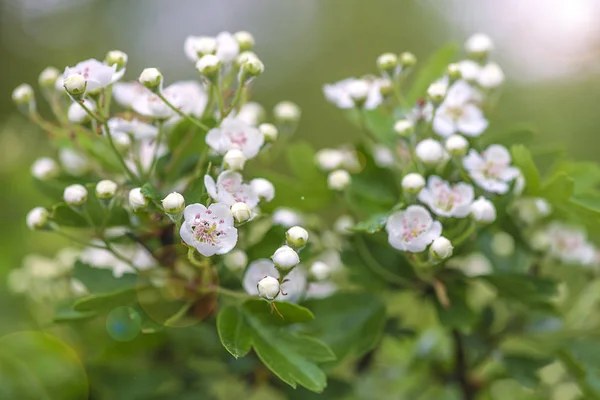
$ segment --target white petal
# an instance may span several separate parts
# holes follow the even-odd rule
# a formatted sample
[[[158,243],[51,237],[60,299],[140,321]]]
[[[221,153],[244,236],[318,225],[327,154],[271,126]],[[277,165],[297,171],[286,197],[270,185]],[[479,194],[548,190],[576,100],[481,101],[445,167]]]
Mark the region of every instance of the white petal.
[[[511,157],[509,152],[504,146],[500,145],[490,145],[484,152],[485,159],[494,162],[494,163],[507,164],[507,165],[511,163]]]
[[[472,104],[466,104],[463,109],[463,113],[456,123],[459,131],[464,134],[468,136],[479,136],[488,127],[488,122],[485,118],[481,110],[476,106]]]
[[[216,203],[209,206],[208,209],[210,211],[216,216],[223,220],[223,225],[233,226],[234,223],[232,214],[229,207],[223,204]]]
[[[181,226],[180,231],[180,236],[183,241],[187,244],[191,246],[195,246],[196,242],[194,235],[191,228],[190,227],[186,221],[184,221]]]
[[[209,146],[219,154],[224,154],[228,150],[223,148],[222,144],[222,140],[223,136],[221,132],[221,129],[217,128],[212,128],[207,134],[205,140],[206,144]]]
[[[191,204],[187,206],[184,210],[184,219],[187,220],[192,220],[197,216],[195,215],[201,214],[201,215],[206,211],[206,207],[204,205],[197,203],[193,204]]]
[[[475,150],[471,149],[467,155],[463,158],[463,164],[464,168],[468,171],[473,171],[477,170],[484,164],[484,160],[482,158]]]
[[[243,278],[242,285],[247,293],[251,295],[258,295],[257,285],[259,280],[267,276],[272,276],[278,279],[279,274],[272,261],[268,259],[259,259],[249,264],[247,268]]]
[[[445,112],[442,107],[436,114],[433,123],[433,130],[439,135],[443,137],[448,137],[456,133],[456,128],[454,122],[450,116]]]
[[[212,199],[217,200],[218,200],[217,186],[213,178],[209,175],[205,175],[204,178],[204,184],[208,193]]]
[[[216,249],[215,254],[225,254],[229,252],[234,248],[237,243],[238,233],[237,229],[231,226],[224,230],[225,234],[221,238],[220,242]]]

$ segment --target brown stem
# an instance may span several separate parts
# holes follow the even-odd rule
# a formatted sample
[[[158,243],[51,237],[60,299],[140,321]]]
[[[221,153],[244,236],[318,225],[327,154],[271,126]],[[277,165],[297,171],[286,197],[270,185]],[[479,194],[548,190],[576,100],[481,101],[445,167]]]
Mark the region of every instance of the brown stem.
[[[477,389],[472,383],[469,377],[468,365],[466,357],[466,353],[463,341],[459,331],[456,329],[452,329],[452,334],[455,350],[455,366],[456,376],[461,388],[462,394],[464,400],[474,400],[476,395]]]

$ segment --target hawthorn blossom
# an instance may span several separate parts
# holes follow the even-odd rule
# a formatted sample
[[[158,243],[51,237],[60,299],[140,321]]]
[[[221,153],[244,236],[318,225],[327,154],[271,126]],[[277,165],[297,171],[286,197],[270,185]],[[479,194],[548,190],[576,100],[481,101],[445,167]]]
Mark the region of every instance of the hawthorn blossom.
[[[472,103],[474,93],[474,89],[464,81],[458,81],[450,87],[444,100],[437,110],[434,117],[433,124],[434,131],[440,136],[447,137],[457,133],[461,133],[468,136],[478,136],[488,127],[488,122],[479,107]]]
[[[157,144],[155,140],[147,139],[136,141],[137,145],[137,148],[125,161],[127,165],[131,170],[136,171],[141,178],[147,170],[148,171],[152,164],[154,157],[160,158],[168,152],[168,147],[164,144],[160,144],[157,150]],[[113,133],[113,137],[117,137],[117,134]],[[135,159],[135,158],[137,158],[137,164]]]
[[[266,117],[266,113],[264,107],[260,104],[256,102],[248,102],[243,104],[239,110],[235,115],[236,119],[241,121],[248,125],[254,126],[258,126]]]
[[[354,108],[357,100],[357,91],[355,88],[360,84],[365,83],[364,102],[364,109],[375,109],[382,103],[383,98],[380,92],[380,87],[384,80],[379,78],[370,80],[353,78],[348,78],[332,84],[328,84],[324,85],[323,90],[326,99],[340,108],[345,109]]]
[[[182,113],[199,117],[203,113],[207,103],[207,96],[200,83],[193,81],[181,81],[172,84],[166,88],[162,90],[161,94],[174,106],[182,112]],[[179,116],[156,95],[146,88],[140,95],[138,86],[131,85],[130,87],[121,87],[121,95],[124,99],[135,98],[131,104],[132,109],[142,115],[162,119],[174,118],[179,120]]]
[[[246,292],[251,295],[258,295],[257,283],[266,276],[271,276],[277,278],[280,276],[279,272],[275,267],[272,261],[268,259],[259,259],[251,263],[245,272],[242,284]],[[307,277],[305,272],[300,268],[294,268],[286,276],[281,286],[281,291],[275,299],[277,301],[281,301],[296,302],[302,299],[307,289]]]
[[[386,224],[386,230],[388,233],[388,240],[391,246],[399,250],[416,253],[424,251],[426,247],[441,235],[442,229],[442,224],[438,221],[434,221],[430,214],[424,207],[417,205],[412,205],[402,211],[399,211],[391,215]]]
[[[131,135],[138,139],[151,139],[156,137],[158,133],[158,128],[152,125],[143,122],[138,119],[134,118],[130,120],[118,117],[108,119],[108,125],[110,132],[114,135],[122,133]]]
[[[72,75],[77,74],[82,75],[86,82],[86,91],[94,93],[116,82],[121,79],[125,72],[125,67],[117,72],[117,65],[109,66],[95,59],[89,59],[78,63],[72,67],[66,67],[66,68],[61,79],[57,79],[57,85],[60,84],[62,88],[64,79]]]
[[[233,216],[228,206],[218,203],[212,204],[207,209],[204,205],[196,203],[187,206],[184,211],[184,221],[180,230],[180,235],[183,241],[190,246],[195,247],[198,252],[204,256],[208,257],[216,254],[226,254],[234,248],[237,242],[238,234],[237,230],[234,226]]]
[[[115,278],[119,278],[126,274],[131,274],[136,273],[136,270],[147,270],[157,266],[156,260],[152,256],[152,254],[141,245],[123,245],[115,244],[113,245],[120,254],[131,260],[136,269],[134,269],[127,263],[119,259],[112,253],[103,249],[92,247],[85,248],[78,257],[81,261],[95,268],[111,270]]]
[[[120,105],[127,108],[132,108],[134,103],[137,99],[139,97],[148,93],[148,89],[142,85],[139,81],[135,81],[127,82],[119,82],[114,85],[113,90],[113,96],[115,101]]]
[[[462,218],[469,214],[471,204],[474,198],[474,191],[472,186],[462,182],[455,184],[451,184],[437,176],[430,176],[426,187],[421,190],[418,196],[419,201],[427,205],[432,212],[438,216]]]
[[[253,158],[259,153],[260,149],[264,143],[264,137],[256,127],[251,126],[236,118],[225,118],[219,127],[211,129],[206,136],[206,143],[219,154],[224,154],[229,150],[236,148],[241,150],[247,159]]]
[[[547,246],[547,249],[552,256],[565,263],[572,264],[590,265],[595,262],[596,252],[594,246],[587,240],[586,231],[580,228],[559,222],[554,222],[546,227],[544,234]]]
[[[520,173],[517,168],[510,166],[511,162],[511,158],[510,154],[506,148],[500,145],[491,145],[480,154],[472,149],[469,152],[463,159],[463,165],[475,183],[480,187],[489,192],[503,194],[509,190],[509,183],[515,179]]]
[[[234,36],[229,32],[220,32],[216,37],[216,55],[223,64],[228,64],[234,61],[238,55],[240,51],[239,45],[237,41]]]
[[[283,207],[278,207],[280,208],[275,209],[272,215],[272,220],[274,225],[280,225],[289,228],[298,225],[302,225],[304,221],[302,217],[299,213],[292,209]]]
[[[259,201],[259,197],[253,190],[251,185],[243,182],[243,178],[240,173],[228,170],[221,173],[218,177],[216,183],[210,175],[205,175],[204,179],[204,183],[208,193],[214,200],[229,206],[233,205],[234,203],[241,202],[245,203],[252,209],[256,207]]]
[[[198,61],[203,55],[215,53],[217,46],[216,38],[207,36],[188,36],[184,43],[184,52],[189,59],[194,62]]]

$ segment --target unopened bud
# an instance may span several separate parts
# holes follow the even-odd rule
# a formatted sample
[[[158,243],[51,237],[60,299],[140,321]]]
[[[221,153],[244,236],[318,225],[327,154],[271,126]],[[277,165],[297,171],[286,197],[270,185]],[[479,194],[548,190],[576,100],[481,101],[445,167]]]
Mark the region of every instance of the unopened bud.
[[[108,200],[112,199],[115,195],[118,188],[118,186],[114,181],[108,180],[100,180],[96,186],[95,191],[97,198],[104,200]]]
[[[430,253],[433,258],[437,260],[443,260],[448,258],[452,256],[453,250],[453,246],[451,242],[446,237],[441,236],[433,241],[430,247]]]
[[[492,202],[482,196],[481,196],[471,204],[470,213],[474,220],[478,222],[485,223],[491,223],[495,221],[496,217],[496,210]]]
[[[327,279],[331,276],[332,268],[328,265],[321,261],[316,261],[311,265],[310,270],[310,274],[318,281],[322,281]]]
[[[451,82],[461,79],[462,75],[461,70],[459,65],[455,63],[453,63],[448,65],[447,70],[446,72]]]
[[[57,177],[59,174],[60,170],[59,166],[56,161],[51,158],[47,157],[43,157],[36,160],[31,167],[31,173],[34,178],[41,180],[48,180]]]
[[[401,184],[404,192],[415,195],[419,193],[422,190],[426,183],[424,178],[421,174],[415,173],[409,173],[403,177]]]
[[[368,96],[370,88],[369,84],[366,80],[362,79],[357,79],[348,84],[347,90],[349,95],[354,102],[357,107],[361,107],[365,102]]]
[[[397,69],[399,61],[397,55],[393,53],[384,53],[377,58],[377,65],[378,69],[384,73],[387,77],[392,78],[395,76]]]
[[[247,72],[250,76],[255,77],[262,74],[263,73],[265,68],[263,62],[259,59],[256,57],[249,57],[242,65],[245,72]]]
[[[149,199],[145,197],[143,193],[141,192],[141,188],[137,187],[130,190],[129,195],[129,203],[133,211],[137,211],[147,207],[149,203]]]
[[[12,99],[15,104],[19,105],[27,105],[31,104],[34,100],[34,92],[32,87],[28,84],[21,84],[14,89],[12,93]]]
[[[250,181],[250,185],[253,192],[262,200],[269,202],[274,198],[275,194],[275,190],[274,186],[271,182],[266,179],[262,178],[256,178]]]
[[[208,54],[201,57],[196,63],[196,68],[200,74],[212,83],[216,82],[221,66],[221,61],[216,55]]]
[[[47,228],[50,216],[48,210],[42,207],[37,207],[28,212],[26,218],[26,223],[30,230],[39,230]]]
[[[393,94],[394,92],[394,85],[390,80],[384,79],[379,85],[379,91],[381,95],[385,98],[387,98]]]
[[[263,123],[258,126],[259,131],[263,134],[263,135],[265,142],[272,142],[276,140],[279,134],[278,130],[276,126],[270,123]]]
[[[131,139],[129,135],[125,133],[121,132],[113,132],[112,136],[115,146],[119,152],[124,153],[126,153],[131,147]]]
[[[488,89],[493,89],[501,85],[504,81],[504,74],[502,70],[498,64],[492,62],[485,65],[481,70],[479,74],[477,79],[477,83],[482,87]]]
[[[247,254],[243,250],[239,249],[235,249],[225,255],[223,259],[224,264],[229,270],[234,271],[238,271],[242,270],[247,266],[248,260]]]
[[[230,170],[239,171],[243,170],[245,162],[246,162],[246,158],[243,153],[240,149],[232,149],[227,151],[223,158],[223,161],[225,169]]]
[[[235,63],[238,68],[242,68],[246,62],[247,62],[252,59],[258,59],[258,58],[257,54],[251,51],[245,51],[240,53],[237,57],[235,61]]]
[[[290,246],[284,245],[277,249],[271,257],[276,267],[285,270],[289,270],[298,265],[300,261],[298,254]]]
[[[406,137],[411,136],[414,131],[414,125],[411,121],[406,119],[401,119],[403,120],[398,120],[394,125],[394,130],[399,136]]]
[[[64,191],[63,196],[64,201],[70,206],[74,206],[75,207],[83,205],[87,200],[88,192],[86,188],[82,185],[78,184],[68,186]]]
[[[145,68],[140,75],[138,81],[144,86],[156,93],[160,88],[163,80],[163,76],[161,72],[156,68]]]
[[[273,113],[276,120],[283,123],[294,123],[299,120],[301,115],[301,111],[299,107],[294,103],[290,101],[284,101],[277,103],[273,110]]]
[[[163,208],[167,214],[176,215],[180,214],[184,211],[185,207],[185,199],[179,192],[173,192],[168,195],[162,200],[162,204]]]
[[[255,40],[253,36],[253,35],[246,31],[239,31],[234,34],[234,37],[237,42],[239,46],[240,51],[245,51],[249,50],[253,48],[255,44]]]
[[[299,249],[305,246],[308,240],[308,232],[303,228],[299,226],[290,227],[286,233],[286,238],[287,244],[291,247],[295,249]]]
[[[231,212],[236,222],[241,223],[248,221],[252,215],[252,211],[248,205],[244,202],[235,202],[231,207]]]
[[[77,99],[82,97],[81,96],[86,92],[87,82],[84,76],[80,74],[72,74],[63,79],[63,85],[66,91],[72,96]]]
[[[342,190],[350,183],[351,179],[350,174],[345,170],[339,169],[334,171],[333,171],[328,175],[327,182],[330,189],[338,191]]]
[[[105,60],[106,61],[108,65],[117,65],[117,69],[121,69],[125,67],[127,65],[128,59],[128,55],[125,53],[121,51],[117,50],[112,50],[107,53]]]
[[[467,139],[461,135],[455,134],[447,138],[445,143],[445,147],[448,153],[454,156],[464,156],[469,148],[469,143]]]
[[[281,289],[279,282],[276,278],[270,276],[266,276],[258,282],[257,287],[258,292],[259,296],[263,298],[268,300],[272,300],[276,298],[279,294]]]
[[[413,53],[407,52],[402,52],[404,53],[400,54],[399,60],[400,64],[403,68],[410,68],[415,66],[417,62],[417,58],[416,57]]]
[[[464,47],[469,56],[475,59],[480,60],[485,59],[494,46],[492,41],[490,37],[484,34],[480,33],[476,33],[467,39],[465,43]]]
[[[441,144],[437,141],[433,139],[425,139],[417,144],[415,151],[416,156],[421,162],[427,166],[431,167],[435,166],[439,164],[444,160],[446,156],[445,151]]]
[[[51,66],[45,68],[38,77],[38,83],[40,87],[47,88],[54,88],[55,84],[60,75],[60,71],[56,68]]]
[[[440,104],[444,99],[446,95],[447,91],[447,85],[443,83],[439,82],[435,82],[429,86],[427,90],[427,94],[432,103],[436,105]]]

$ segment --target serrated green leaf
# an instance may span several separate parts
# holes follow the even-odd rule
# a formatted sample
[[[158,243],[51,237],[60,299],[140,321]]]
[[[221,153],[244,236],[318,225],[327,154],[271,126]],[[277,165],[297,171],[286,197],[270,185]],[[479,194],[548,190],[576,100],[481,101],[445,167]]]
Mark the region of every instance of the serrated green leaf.
[[[245,356],[250,350],[252,342],[251,330],[244,320],[244,316],[240,310],[236,307],[224,307],[219,313],[217,317],[217,328],[220,340],[226,350],[236,358]]]
[[[137,298],[137,287],[131,287],[108,293],[96,294],[89,295],[76,300],[73,304],[73,310],[82,312],[91,311],[101,312],[108,311],[116,307],[121,306],[129,305],[135,302]]]
[[[444,75],[447,67],[453,61],[458,50],[458,45],[451,43],[441,48],[427,59],[420,70],[415,81],[412,85],[407,95],[408,104],[411,106],[420,98],[425,96],[428,87],[433,82]]]
[[[371,234],[378,232],[382,230],[386,223],[388,218],[388,214],[375,214],[371,216],[366,220],[360,222],[351,228],[352,231],[359,232],[365,232]]]
[[[158,201],[162,200],[163,197],[159,191],[152,185],[150,183],[146,183],[141,187],[141,191],[144,196],[150,199]]]
[[[529,150],[524,145],[515,145],[511,147],[511,154],[514,165],[520,168],[526,182],[526,187],[525,192],[529,194],[535,194],[539,191],[540,185],[540,176],[531,154]]]
[[[251,300],[245,303],[244,307],[255,315],[264,317],[268,310],[268,321],[270,324],[283,326],[295,323],[302,323],[310,321],[314,319],[314,314],[308,308],[289,302],[281,302],[277,301],[273,303],[278,312],[271,308],[270,304],[262,300]]]
[[[52,216],[54,221],[60,226],[77,227],[89,227],[87,220],[81,215],[74,211],[66,203],[59,203],[53,207]],[[129,215],[125,209],[119,206],[114,206],[111,210],[110,215],[105,225],[106,227],[128,225],[130,221],[129,219]],[[91,218],[94,222],[95,225],[99,226],[103,223],[105,212],[98,203],[96,199],[90,198],[86,204]]]

